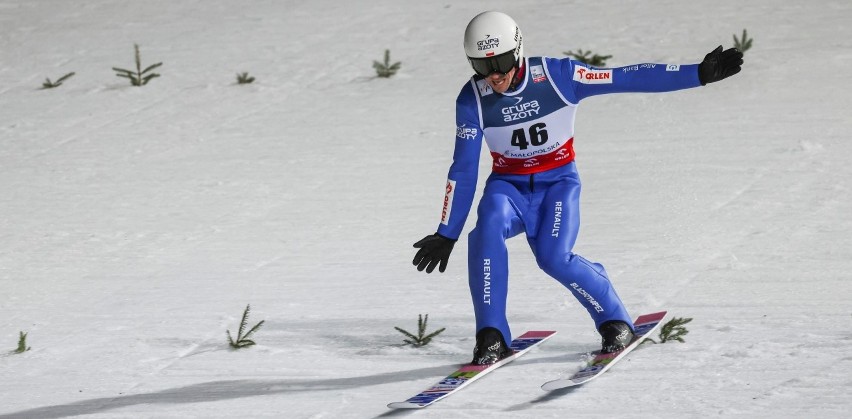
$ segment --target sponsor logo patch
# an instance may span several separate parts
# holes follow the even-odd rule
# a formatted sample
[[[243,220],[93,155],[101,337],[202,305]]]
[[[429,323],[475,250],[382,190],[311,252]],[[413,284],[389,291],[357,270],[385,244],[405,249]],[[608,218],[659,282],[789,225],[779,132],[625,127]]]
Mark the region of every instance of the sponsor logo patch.
[[[491,259],[487,258],[483,260],[483,303],[489,305],[490,305],[491,301]]]
[[[528,159],[523,162],[523,166],[526,168],[534,167],[540,165],[540,163],[538,159],[534,158],[529,158],[531,159]]]
[[[604,312],[604,308],[596,301],[594,297],[576,283],[571,283],[570,286],[574,289],[577,294],[586,300],[597,313],[601,313]]]
[[[465,140],[471,140],[475,138],[478,132],[478,128],[470,128],[463,125],[461,126],[457,126],[457,138]]]
[[[441,220],[441,224],[448,225],[449,220],[452,207],[456,181],[448,179],[446,186],[445,195],[442,212]]]
[[[544,67],[540,65],[536,65],[531,67],[530,70],[533,82],[538,83],[546,80],[546,77],[543,68]]]
[[[563,207],[562,205],[562,201],[556,201],[554,207],[554,220],[551,235],[553,237],[558,238],[561,226],[562,214]]]
[[[481,96],[485,96],[489,95],[493,93],[493,89],[491,87],[485,79],[481,79],[476,82],[480,95]]]
[[[486,51],[494,49],[499,47],[500,43],[499,38],[491,38],[490,35],[486,35],[486,38],[483,40],[477,41],[477,49],[480,51]]]
[[[504,122],[508,122],[517,120],[521,120],[529,117],[538,116],[540,110],[540,106],[537,100],[522,103],[523,101],[523,97],[515,97],[516,105],[505,107],[501,109],[501,114],[502,112]]]
[[[672,64],[670,64],[666,66],[666,71],[675,72],[680,70],[680,65]]]
[[[580,66],[576,66],[573,77],[573,80],[585,84],[612,84],[612,69],[592,69]]]

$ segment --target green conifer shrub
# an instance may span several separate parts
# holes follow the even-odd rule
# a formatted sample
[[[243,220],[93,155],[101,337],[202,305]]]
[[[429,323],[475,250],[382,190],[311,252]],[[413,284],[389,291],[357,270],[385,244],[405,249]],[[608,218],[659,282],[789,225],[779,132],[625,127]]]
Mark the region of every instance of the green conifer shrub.
[[[151,65],[147,67],[143,70],[141,67],[141,62],[139,48],[137,44],[134,44],[135,56],[136,71],[129,70],[113,67],[112,69],[117,73],[116,76],[129,79],[132,86],[144,86],[152,79],[160,76],[160,74],[154,73],[148,73],[152,70],[162,65],[162,62]]]
[[[247,305],[242,317],[242,319],[237,334],[237,339],[235,340],[228,329],[227,332],[228,341],[230,346],[235,349],[239,349],[250,346],[255,345],[255,341],[248,338],[264,324],[264,320],[261,321],[246,332],[245,331],[248,321],[250,310],[250,305]]]
[[[744,29],[741,38],[737,38],[736,34],[733,35],[734,47],[738,49],[740,52],[744,53],[751,48],[753,39],[748,38],[747,31],[748,30]]]
[[[390,64],[390,52],[387,48],[384,55],[384,62],[374,61],[373,66],[376,72],[378,77],[384,78],[388,78],[396,74],[401,66],[401,62],[397,62],[393,64]]]
[[[612,55],[602,55],[594,54],[590,51],[584,51],[579,48],[577,52],[570,51],[564,52],[564,54],[572,57],[577,60],[594,67],[606,67],[606,60],[612,58]]]
[[[431,342],[432,339],[445,330],[445,328],[442,328],[434,332],[427,334],[426,333],[428,318],[428,314],[424,315],[418,315],[418,331],[417,335],[411,333],[399,327],[394,328],[408,338],[403,340],[404,342],[413,346],[418,347],[424,346]]]
[[[42,88],[45,89],[55,88],[62,85],[63,82],[71,77],[75,75],[75,74],[76,73],[72,72],[61,77],[54,82],[52,82],[48,77],[42,85]]]

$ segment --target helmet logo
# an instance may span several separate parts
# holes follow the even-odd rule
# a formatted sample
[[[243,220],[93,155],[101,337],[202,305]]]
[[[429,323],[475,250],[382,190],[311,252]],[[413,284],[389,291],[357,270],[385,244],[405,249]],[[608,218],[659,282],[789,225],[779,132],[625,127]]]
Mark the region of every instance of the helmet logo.
[[[479,51],[484,51],[494,49],[499,47],[500,42],[499,38],[493,38],[492,39],[490,35],[486,35],[486,38],[477,42],[477,47]]]
[[[516,58],[520,58],[520,51],[522,43],[522,35],[521,35],[519,27],[515,26],[515,44],[516,44],[514,53],[516,57]]]

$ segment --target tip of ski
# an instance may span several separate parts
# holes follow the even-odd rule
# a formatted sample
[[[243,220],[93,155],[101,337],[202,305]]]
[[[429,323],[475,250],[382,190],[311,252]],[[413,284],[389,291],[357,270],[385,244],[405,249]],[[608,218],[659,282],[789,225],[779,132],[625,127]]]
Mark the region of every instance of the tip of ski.
[[[393,409],[420,409],[429,405],[427,404],[419,404],[407,402],[395,402],[387,404],[387,407]]]
[[[611,353],[603,354],[599,352],[592,352],[593,358],[586,363],[584,367],[577,371],[569,377],[548,381],[541,386],[542,390],[549,391],[581,385],[601,375],[627,354],[640,345],[642,341],[648,338],[650,334],[659,328],[663,319],[667,314],[666,310],[660,312],[652,313],[639,316],[634,323],[634,330],[636,337],[632,343],[620,351]]]
[[[541,390],[550,391],[576,386],[584,383],[589,380],[577,381],[566,379],[558,379],[553,381],[547,382],[541,386]]]
[[[496,363],[488,365],[465,364],[436,384],[405,401],[388,403],[387,407],[393,409],[419,409],[424,408],[460,390],[467,385],[505,364],[509,363],[556,334],[556,331],[529,331],[514,339],[510,344],[513,354]]]

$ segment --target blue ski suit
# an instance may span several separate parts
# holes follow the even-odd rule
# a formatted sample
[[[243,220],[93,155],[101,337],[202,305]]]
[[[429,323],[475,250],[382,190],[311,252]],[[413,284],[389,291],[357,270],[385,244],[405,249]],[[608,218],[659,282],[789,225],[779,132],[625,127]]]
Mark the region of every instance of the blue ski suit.
[[[603,266],[585,259],[572,252],[579,230],[579,199],[581,184],[574,161],[573,137],[576,108],[582,99],[599,94],[627,92],[664,92],[700,86],[697,65],[641,64],[609,69],[596,68],[568,58],[528,57],[518,71],[523,73],[523,79],[514,90],[500,94],[493,91],[483,77],[474,76],[462,88],[456,102],[457,128],[453,161],[449,171],[438,234],[455,240],[459,237],[471,207],[476,188],[480,152],[483,139],[487,144],[493,159],[492,172],[486,182],[478,207],[476,225],[468,237],[469,253],[468,258],[469,284],[476,320],[476,332],[486,327],[498,328],[508,343],[512,337],[506,314],[509,269],[506,240],[524,232],[539,267],[566,287],[586,309],[594,321],[596,329],[607,321],[620,320],[632,325],[629,314],[615,291]]]

